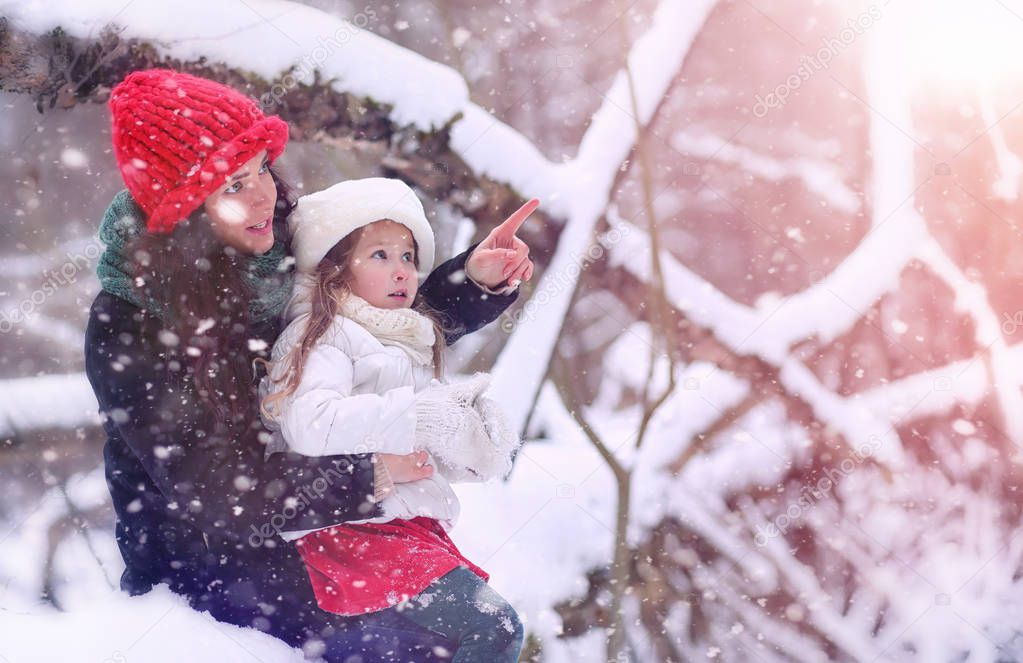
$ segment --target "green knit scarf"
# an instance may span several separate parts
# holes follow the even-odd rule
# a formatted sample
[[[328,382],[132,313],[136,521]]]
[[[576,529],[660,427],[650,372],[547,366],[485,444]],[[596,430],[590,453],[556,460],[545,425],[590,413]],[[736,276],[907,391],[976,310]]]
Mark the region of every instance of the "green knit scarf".
[[[142,302],[141,294],[129,275],[129,263],[125,252],[131,241],[145,230],[145,215],[126,189],[117,193],[104,215],[98,237],[107,246],[97,266],[97,275],[104,290],[141,308],[147,308],[162,318],[166,316],[166,304],[150,298],[148,302]],[[292,290],[292,279],[290,275],[285,279],[272,278],[282,267],[286,253],[284,243],[278,239],[267,253],[257,256],[247,257],[244,262],[243,280],[250,290],[249,310],[251,323],[259,323],[281,314]],[[182,265],[183,269],[194,268]]]

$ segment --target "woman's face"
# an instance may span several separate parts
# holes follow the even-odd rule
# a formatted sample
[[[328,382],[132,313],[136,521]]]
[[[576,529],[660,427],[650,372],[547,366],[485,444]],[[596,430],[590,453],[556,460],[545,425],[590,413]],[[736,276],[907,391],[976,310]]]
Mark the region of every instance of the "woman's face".
[[[222,242],[243,254],[250,255],[267,253],[274,244],[273,219],[277,196],[276,187],[268,167],[266,150],[263,150],[230,176],[224,184],[208,197],[205,203],[205,210],[211,222],[213,233]]]
[[[351,257],[348,269],[350,277],[349,284],[353,293],[377,308],[393,309],[410,307],[417,293],[418,281],[415,250],[411,232],[407,227],[390,220],[382,220],[363,227]]]

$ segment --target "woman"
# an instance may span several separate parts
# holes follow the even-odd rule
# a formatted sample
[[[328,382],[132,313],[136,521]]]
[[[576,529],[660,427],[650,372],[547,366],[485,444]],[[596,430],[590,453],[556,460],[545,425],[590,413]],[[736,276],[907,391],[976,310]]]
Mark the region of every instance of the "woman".
[[[287,124],[275,117],[264,117],[253,100],[215,82],[163,69],[132,73],[111,94],[114,153],[127,188],[115,197],[100,229],[107,248],[97,272],[104,288],[92,305],[86,336],[86,371],[99,402],[108,439],[104,451],[107,479],[117,517],[116,536],[126,567],[120,585],[130,594],[142,594],[161,582],[222,621],[259,629],[334,661],[359,652],[367,659],[428,660],[445,644],[428,632],[410,633],[405,626],[372,619],[350,620],[319,611],[299,556],[275,536],[282,529],[311,529],[326,521],[366,519],[380,513],[373,497],[385,475],[396,483],[421,479],[433,473],[421,456],[354,455],[311,458],[282,453],[263,460],[267,433],[259,424],[252,361],[266,356],[279,331],[279,315],[292,289],[286,222],[291,209],[287,188],[269,168],[287,142]],[[448,344],[495,319],[516,298],[515,287],[533,273],[526,246],[513,235],[525,216],[521,213],[500,226],[481,243],[438,267],[423,284],[420,295],[445,319]]]

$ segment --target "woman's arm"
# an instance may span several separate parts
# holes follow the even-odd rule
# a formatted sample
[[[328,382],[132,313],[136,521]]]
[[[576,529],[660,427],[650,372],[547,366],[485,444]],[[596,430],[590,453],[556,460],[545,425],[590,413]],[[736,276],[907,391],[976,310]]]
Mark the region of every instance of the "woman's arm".
[[[442,315],[446,329],[445,340],[448,345],[452,344],[464,335],[474,332],[494,320],[518,298],[518,290],[504,295],[486,293],[466,276],[465,262],[477,245],[474,244],[466,251],[438,266],[421,285],[420,293],[427,305]]]
[[[264,460],[264,445],[259,436],[266,434],[254,415],[253,427],[233,440],[207,426],[202,407],[189,382],[166,368],[157,356],[159,350],[145,341],[134,316],[142,316],[141,310],[107,293],[101,293],[92,307],[86,335],[86,371],[106,419],[105,428],[121,437],[169,503],[167,515],[177,515],[206,531],[245,537],[251,529],[272,531],[271,518],[280,518],[285,504],[293,505],[287,528],[310,529],[342,521],[362,519],[379,515],[379,509],[368,501],[374,490],[374,471],[368,455],[309,458],[292,453],[276,454]]]

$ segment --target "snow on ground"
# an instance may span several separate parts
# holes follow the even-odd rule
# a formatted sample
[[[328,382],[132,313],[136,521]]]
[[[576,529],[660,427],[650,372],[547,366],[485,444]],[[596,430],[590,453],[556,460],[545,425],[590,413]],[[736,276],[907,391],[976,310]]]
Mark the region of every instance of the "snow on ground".
[[[302,653],[269,636],[252,629],[244,629],[218,622],[208,615],[193,611],[182,598],[173,594],[163,585],[144,596],[134,597],[112,591],[92,597],[87,607],[65,612],[37,608],[31,611],[0,610],[0,629],[4,634],[0,646],[0,660],[21,663],[64,661],[92,661],[112,663],[131,661],[216,661],[220,663],[250,663],[254,661],[305,661]]]
[[[73,477],[67,484],[67,498],[55,487],[18,523],[5,523],[0,532],[0,656],[1,662],[21,663],[63,661],[91,661],[117,663],[128,661],[200,661],[235,662],[304,660],[301,652],[253,629],[243,629],[216,621],[209,616],[192,610],[185,601],[162,586],[143,596],[131,597],[116,590],[123,565],[110,527],[75,532],[63,539],[53,559],[54,592],[65,611],[60,611],[38,599],[43,583],[41,558],[46,554],[52,525],[68,513],[67,499],[82,511],[105,504],[109,500],[102,466],[90,472]]]

